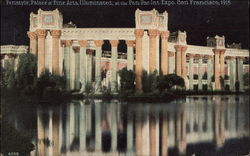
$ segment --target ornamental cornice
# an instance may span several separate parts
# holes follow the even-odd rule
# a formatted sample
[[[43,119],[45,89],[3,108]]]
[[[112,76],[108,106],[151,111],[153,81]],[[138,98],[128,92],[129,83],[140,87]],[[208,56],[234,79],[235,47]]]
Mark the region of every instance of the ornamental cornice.
[[[103,44],[104,43],[103,40],[94,40],[94,45],[95,43],[96,47],[101,47]]]
[[[213,49],[213,51],[215,55],[219,55],[221,50],[222,49]]]
[[[142,29],[135,29],[134,31],[134,35],[138,38],[142,38],[144,34],[144,30]]]
[[[65,40],[65,46],[68,47],[72,45],[73,41],[71,40]]]
[[[86,47],[87,45],[87,40],[79,40],[78,42],[81,48],[82,47]]]
[[[112,47],[117,47],[119,43],[119,40],[111,40],[109,41]]]
[[[220,49],[220,54],[223,55],[225,54],[226,50],[227,49],[222,49],[221,51]]]
[[[135,29],[133,28],[64,28],[63,30],[62,28],[62,33],[61,38],[65,40],[71,39],[78,40],[135,40],[135,36],[134,33]]]
[[[177,52],[181,52],[183,47],[182,45],[174,45],[174,47]]]
[[[66,41],[65,40],[61,40],[61,46],[64,47],[66,46]]]
[[[47,34],[47,30],[42,29],[38,29],[37,28],[36,33],[39,39],[40,38],[45,38]]]
[[[208,59],[212,59],[212,55],[204,55],[204,57],[206,57]]]
[[[159,30],[153,29],[149,29],[148,32],[149,38],[156,38],[159,34]]]
[[[160,34],[161,38],[167,40],[169,36],[169,31],[161,31]]]
[[[244,57],[240,56],[236,57],[241,61],[245,60],[244,59]]]
[[[27,32],[28,37],[32,40],[36,40],[37,38],[36,32]]]
[[[230,60],[235,60],[236,58],[236,56],[228,56],[227,58]]]
[[[211,55],[207,55],[208,57],[206,58],[211,59],[214,57]]]
[[[173,57],[174,56],[174,52],[168,51],[168,55],[169,57]]]
[[[202,59],[204,55],[200,54],[195,54],[195,56],[196,56],[200,59]]]
[[[194,56],[194,54],[189,53],[186,54],[189,58],[193,58]]]
[[[16,54],[27,53],[28,51],[28,47],[30,46],[24,46],[10,45],[2,45],[0,46],[1,52],[1,54],[7,54],[11,53]]]
[[[128,47],[133,47],[135,43],[135,41],[133,40],[126,40],[126,43]]]
[[[53,38],[59,38],[61,35],[61,30],[50,30],[50,33]]]
[[[187,46],[182,46],[181,50],[182,52],[186,52],[187,48]]]

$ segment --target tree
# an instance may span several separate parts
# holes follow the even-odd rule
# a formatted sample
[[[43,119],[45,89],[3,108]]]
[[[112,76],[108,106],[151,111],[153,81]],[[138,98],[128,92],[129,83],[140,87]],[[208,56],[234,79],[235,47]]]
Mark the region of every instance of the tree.
[[[249,73],[245,73],[243,76],[244,85],[247,86],[249,86]]]
[[[18,87],[20,89],[24,89],[28,87],[32,87],[36,81],[37,77],[37,60],[35,55],[27,53],[19,55],[19,61],[17,69],[15,75],[16,83],[16,87]]]
[[[224,79],[221,75],[220,77],[221,90],[222,88],[224,91],[224,86],[225,82],[224,84]]]
[[[48,70],[45,70],[45,72],[41,73],[40,77],[37,79],[34,86],[36,91],[37,95],[41,95],[48,94],[44,92],[47,92],[54,91],[58,92],[63,90],[64,89],[65,89],[66,78],[63,76],[55,75],[51,74]]]
[[[14,88],[16,83],[15,76],[14,68],[12,66],[8,65],[7,64],[6,68],[2,68],[1,66],[1,87],[4,88]]]
[[[152,92],[156,90],[157,88],[157,83],[158,75],[157,77],[157,73],[156,69],[153,73],[149,73],[149,74],[145,71],[143,71],[142,80],[142,88],[144,93]]]
[[[160,76],[158,80],[158,87],[160,91],[162,91],[166,89],[170,89],[174,86],[176,85],[182,87],[186,86],[185,85],[185,82],[183,78],[175,74],[167,74],[169,75]]]
[[[131,70],[127,70],[127,68],[123,68],[123,69],[118,72],[118,73],[120,77],[120,81],[121,87],[120,89],[122,92],[127,91],[134,91],[135,87],[135,83],[134,85],[135,79],[135,73]]]

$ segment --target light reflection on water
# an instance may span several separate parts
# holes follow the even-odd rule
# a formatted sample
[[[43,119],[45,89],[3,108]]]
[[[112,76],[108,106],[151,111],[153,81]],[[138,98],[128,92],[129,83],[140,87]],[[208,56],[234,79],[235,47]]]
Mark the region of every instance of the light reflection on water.
[[[176,100],[169,103],[131,103],[121,102],[114,100],[107,102],[99,100],[81,100],[72,102],[57,108],[49,109],[38,108],[37,113],[37,155],[96,155],[109,154],[118,155],[118,153],[129,155],[177,155],[181,154],[185,155],[197,154],[197,150],[194,145],[199,144],[208,144],[207,148],[213,147],[212,149],[216,151],[225,148],[225,144],[230,140],[245,137],[249,137],[249,100],[247,96],[234,96],[194,96]],[[250,150],[247,144],[243,148],[246,152]]]

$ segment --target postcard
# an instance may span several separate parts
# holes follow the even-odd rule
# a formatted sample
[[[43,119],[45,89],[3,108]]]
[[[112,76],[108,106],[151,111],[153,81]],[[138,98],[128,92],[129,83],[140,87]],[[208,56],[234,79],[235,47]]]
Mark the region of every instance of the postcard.
[[[1,156],[129,156],[250,156],[249,82],[249,2],[245,0],[240,1],[230,0],[109,0],[5,0],[1,2],[1,77],[0,81],[1,89]]]

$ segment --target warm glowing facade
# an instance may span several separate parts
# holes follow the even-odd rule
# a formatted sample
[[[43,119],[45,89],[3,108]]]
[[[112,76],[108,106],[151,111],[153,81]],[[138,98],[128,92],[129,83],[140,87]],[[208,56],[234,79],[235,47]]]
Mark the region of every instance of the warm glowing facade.
[[[97,94],[102,91],[103,86],[109,86],[114,94],[119,87],[119,80],[118,71],[125,67],[136,72],[136,90],[142,91],[142,71],[144,70],[151,74],[153,71],[161,72],[165,75],[175,73],[184,78],[186,85],[186,89],[193,90],[193,89],[204,90],[220,90],[223,86],[220,79],[224,77],[224,87],[235,91],[237,84],[240,90],[244,90],[243,77],[244,73],[249,72],[248,64],[249,54],[249,50],[238,49],[239,47],[232,45],[227,48],[225,46],[225,37],[215,36],[207,39],[207,46],[202,46],[188,45],[186,40],[187,36],[186,32],[179,32],[169,33],[168,28],[168,12],[159,13],[156,9],[149,11],[142,11],[137,9],[135,13],[135,28],[77,28],[72,22],[63,26],[63,18],[61,14],[57,9],[53,11],[44,11],[39,9],[37,14],[31,13],[30,18],[30,29],[28,33],[30,40],[30,52],[38,56],[38,76],[46,69],[55,74],[66,74],[67,84],[67,88],[71,90],[79,90],[84,91],[87,83],[92,84]],[[101,50],[105,40],[111,44],[111,52]],[[118,47],[121,43],[126,44],[127,52],[123,53],[118,52]]]

